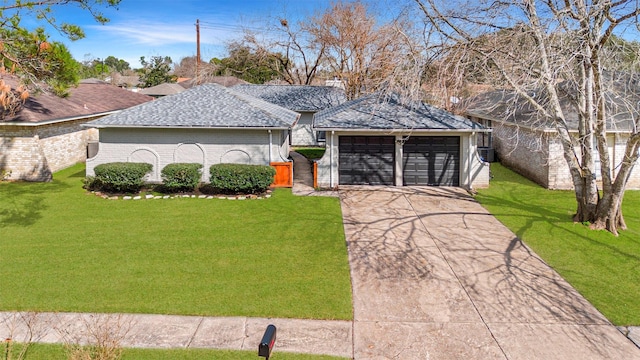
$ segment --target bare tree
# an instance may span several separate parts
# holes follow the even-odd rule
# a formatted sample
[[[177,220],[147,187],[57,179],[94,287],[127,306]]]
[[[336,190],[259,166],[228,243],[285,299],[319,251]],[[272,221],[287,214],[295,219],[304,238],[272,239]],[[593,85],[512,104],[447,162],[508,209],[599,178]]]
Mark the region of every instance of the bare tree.
[[[362,93],[370,93],[378,90],[387,83],[387,79],[393,74],[398,65],[412,48],[412,38],[407,36],[404,30],[408,28],[399,18],[382,24],[378,20],[364,2],[337,2],[324,12],[313,17],[305,26],[311,36],[311,42],[324,49],[325,53],[324,58],[328,71],[344,81],[347,98],[352,99],[359,97]]]
[[[617,86],[621,83],[605,76],[604,66],[607,47],[615,31],[636,20],[640,10],[636,1],[629,0],[611,1],[567,0],[509,0],[497,2],[482,1],[453,4],[437,0],[414,0],[419,7],[428,25],[439,33],[447,50],[458,55],[458,59],[473,60],[478,71],[489,81],[512,90],[546,122],[554,125],[562,145],[564,158],[569,168],[577,202],[577,210],[573,220],[580,222],[590,222],[593,229],[606,229],[613,233],[626,228],[621,209],[622,200],[629,175],[637,159],[640,146],[640,133],[638,129],[637,96],[640,92],[637,86]],[[611,125],[616,107],[624,106],[624,101],[612,105],[611,99],[617,95],[629,100],[625,109],[631,120],[623,161],[615,169],[609,156],[606,134],[607,127]],[[564,95],[578,114],[578,136],[571,135],[566,110],[561,104]],[[594,152],[601,163],[602,195],[599,195]],[[508,37],[498,36],[505,31],[510,32]]]
[[[416,44],[408,22],[402,16],[383,22],[371,8],[368,3],[357,1],[336,1],[324,11],[294,23],[282,17],[273,21],[264,32],[247,31],[242,41],[244,45],[252,48],[254,53],[267,55],[275,53],[280,55],[272,58],[278,63],[275,67],[280,73],[282,80],[290,84],[312,84],[319,75],[343,80],[348,99],[357,98],[362,94],[388,88],[393,81],[405,76],[399,73],[399,69],[408,67],[397,65],[417,60],[416,53],[423,50]]]
[[[254,30],[245,30],[244,36],[240,43],[251,49],[253,53],[272,63],[270,67],[277,71],[284,82],[294,85],[310,85],[317,76],[325,54],[325,49],[323,45],[310,42],[308,30],[305,28],[304,21],[293,23],[282,17],[267,24],[264,32],[260,33]]]
[[[212,63],[200,61],[198,64],[196,56],[189,56],[181,59],[179,63],[174,65],[173,75],[174,75],[180,78],[189,78],[193,79],[193,83],[197,85],[210,82],[217,74],[218,70],[218,66]]]
[[[189,77],[187,78],[195,77],[198,67],[197,60],[197,56],[189,56],[187,57],[183,57],[178,63],[174,65],[174,69],[173,74],[179,77]]]

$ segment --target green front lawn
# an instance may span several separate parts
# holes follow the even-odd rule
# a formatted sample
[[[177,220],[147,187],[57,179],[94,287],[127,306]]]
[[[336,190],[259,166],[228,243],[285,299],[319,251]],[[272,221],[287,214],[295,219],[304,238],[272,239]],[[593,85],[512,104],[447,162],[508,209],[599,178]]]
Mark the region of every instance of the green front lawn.
[[[492,177],[490,189],[479,190],[476,199],[556,270],[608,318],[616,325],[640,325],[640,191],[627,191],[623,203],[623,211],[629,230],[619,232],[620,236],[616,237],[605,231],[591,231],[585,225],[572,223],[572,217],[576,208],[574,193],[570,191],[556,191],[546,190],[498,164],[491,164]]]
[[[81,165],[56,173],[52,183],[0,183],[0,310],[21,310],[65,312],[107,312],[331,319],[352,319],[349,267],[338,199],[321,197],[294,197],[288,189],[277,190],[269,200],[232,200],[183,198],[162,200],[106,200],[86,192],[81,187],[85,168]]]

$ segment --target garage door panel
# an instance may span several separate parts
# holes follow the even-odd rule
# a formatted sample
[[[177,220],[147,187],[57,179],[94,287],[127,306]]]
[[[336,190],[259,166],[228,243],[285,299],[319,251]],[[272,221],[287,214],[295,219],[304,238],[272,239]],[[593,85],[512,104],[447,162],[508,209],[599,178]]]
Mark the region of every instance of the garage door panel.
[[[339,136],[339,184],[380,185],[394,185],[395,138],[391,137],[369,136]]]
[[[409,185],[455,186],[459,186],[460,141],[460,137],[411,137],[405,143],[403,147],[403,185]]]

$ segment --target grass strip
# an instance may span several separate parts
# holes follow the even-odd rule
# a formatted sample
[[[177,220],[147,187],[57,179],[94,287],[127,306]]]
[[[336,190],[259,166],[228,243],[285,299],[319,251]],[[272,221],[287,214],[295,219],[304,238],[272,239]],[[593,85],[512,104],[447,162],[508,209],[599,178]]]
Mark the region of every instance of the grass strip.
[[[294,150],[307,158],[311,160],[321,159],[325,152],[325,148],[322,148],[312,147],[310,148],[295,148]]]
[[[256,351],[243,351],[200,349],[135,349],[127,348],[123,349],[121,360],[162,360],[166,359],[179,360],[195,360],[206,359],[229,360],[252,360],[259,359],[257,355],[257,344]],[[64,345],[56,344],[31,344],[26,357],[27,360],[67,360],[69,357]],[[330,356],[277,352],[277,344],[272,354],[272,359],[285,360],[335,360],[344,358]],[[0,343],[0,351],[3,351],[1,356],[5,356],[5,345]],[[20,344],[15,344],[15,352],[20,350]]]

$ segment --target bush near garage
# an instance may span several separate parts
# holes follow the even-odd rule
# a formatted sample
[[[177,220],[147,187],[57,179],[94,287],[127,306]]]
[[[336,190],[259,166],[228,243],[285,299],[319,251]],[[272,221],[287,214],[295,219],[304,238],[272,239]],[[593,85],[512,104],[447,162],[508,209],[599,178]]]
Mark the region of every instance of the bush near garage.
[[[273,182],[276,171],[273,167],[265,165],[227,164],[218,164],[210,166],[210,182],[209,186],[213,191],[228,194],[257,194],[266,191]]]
[[[169,164],[163,168],[161,172],[162,181],[162,188],[168,192],[185,192],[194,191],[199,185],[201,177],[202,164],[194,163],[172,163],[174,164]]]
[[[145,185],[144,176],[151,172],[153,168],[152,164],[144,163],[118,162],[97,165],[94,170],[96,177],[88,177],[85,181],[85,187],[89,190],[97,190],[115,193],[134,193],[139,192],[141,188]]]

